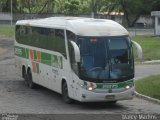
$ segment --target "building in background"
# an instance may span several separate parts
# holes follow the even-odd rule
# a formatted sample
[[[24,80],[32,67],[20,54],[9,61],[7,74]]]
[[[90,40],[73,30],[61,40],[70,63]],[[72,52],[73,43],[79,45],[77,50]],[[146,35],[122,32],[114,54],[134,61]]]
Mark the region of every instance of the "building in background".
[[[12,19],[12,17],[10,13],[8,13],[0,12],[0,23],[9,24]]]
[[[156,35],[160,36],[160,11],[153,11],[150,13],[152,14],[150,15],[155,17],[155,35]]]

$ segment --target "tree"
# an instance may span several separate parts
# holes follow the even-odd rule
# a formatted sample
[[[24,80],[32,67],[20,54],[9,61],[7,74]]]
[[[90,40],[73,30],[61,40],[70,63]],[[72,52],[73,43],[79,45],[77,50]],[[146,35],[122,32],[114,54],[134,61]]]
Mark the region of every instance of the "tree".
[[[127,23],[127,26],[133,26],[136,21],[139,17],[139,16],[145,14],[143,15],[149,14],[153,10],[160,10],[160,0],[12,0],[13,1],[12,6],[13,4],[13,12],[22,13],[56,13],[79,14],[87,14],[91,13],[91,12],[95,14],[101,12],[113,12],[111,11],[118,12],[123,12],[124,14],[124,23]],[[11,10],[11,0],[4,0],[0,0],[0,11],[5,12],[10,12]]]
[[[63,11],[67,14],[75,14],[79,13],[80,3],[78,0],[68,0],[70,1],[66,1],[64,5],[65,11]]]
[[[80,7],[79,5],[80,9],[79,7],[79,13],[82,14],[87,14],[91,13],[90,2],[89,1],[91,0],[80,0]]]
[[[138,18],[142,15],[149,14],[150,14],[151,10],[152,10],[153,0],[106,0],[107,5],[103,8],[103,12],[105,10],[109,12],[115,11],[116,12],[123,12],[124,14],[124,22],[125,24],[126,22],[128,27],[133,27]]]
[[[18,2],[17,9],[20,11],[18,12],[29,13],[46,13],[53,12],[54,0],[17,0]]]
[[[11,9],[10,5],[11,7],[11,0],[1,0],[0,3],[0,8],[2,12],[7,12],[11,10],[10,7]]]
[[[93,15],[94,18],[94,15],[101,11],[101,8],[106,4],[103,4],[107,1],[105,0],[89,0],[90,4],[89,2],[91,10],[91,11]]]
[[[160,0],[154,0],[153,3],[152,7],[152,11],[160,11]]]

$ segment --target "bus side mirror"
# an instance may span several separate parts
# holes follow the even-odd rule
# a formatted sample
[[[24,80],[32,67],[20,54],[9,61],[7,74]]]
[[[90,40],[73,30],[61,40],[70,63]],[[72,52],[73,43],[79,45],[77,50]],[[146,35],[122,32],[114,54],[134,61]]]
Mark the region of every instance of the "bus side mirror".
[[[74,52],[75,56],[74,54],[75,58],[75,62],[80,62],[80,51],[78,46],[74,41],[70,41],[72,46],[73,46]]]
[[[137,49],[138,57],[140,61],[142,58],[142,48],[137,42],[133,41],[132,42],[135,46]]]

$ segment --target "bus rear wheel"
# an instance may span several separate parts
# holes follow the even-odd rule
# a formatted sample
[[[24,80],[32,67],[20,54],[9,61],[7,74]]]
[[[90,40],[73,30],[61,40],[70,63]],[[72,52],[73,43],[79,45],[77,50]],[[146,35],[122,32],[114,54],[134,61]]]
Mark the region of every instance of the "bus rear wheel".
[[[67,84],[65,81],[62,85],[62,97],[65,103],[70,104],[74,101],[69,97],[68,93],[68,89]]]
[[[22,77],[23,75],[25,85],[29,86],[28,85],[28,78],[27,73],[24,67],[23,66]]]
[[[32,79],[32,74],[30,68],[27,73],[27,78],[28,78],[27,82],[29,87],[33,89],[35,86],[35,85]]]

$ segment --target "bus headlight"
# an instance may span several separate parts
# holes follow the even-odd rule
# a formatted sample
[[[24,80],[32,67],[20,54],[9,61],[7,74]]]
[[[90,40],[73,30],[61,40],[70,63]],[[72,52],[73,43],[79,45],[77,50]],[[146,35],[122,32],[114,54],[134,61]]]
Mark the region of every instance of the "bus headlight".
[[[131,87],[128,85],[127,84],[126,89],[129,89]]]
[[[132,88],[134,85],[134,83],[128,85],[124,88],[128,89]]]
[[[88,84],[78,83],[78,84],[80,87],[85,89],[91,91],[95,89],[96,89],[96,85],[94,83],[90,82],[86,83]]]
[[[91,91],[94,89],[94,88],[90,86],[89,88],[88,86],[88,90]]]
[[[90,86],[80,85],[81,87],[90,91],[91,91],[95,88],[91,86]]]

